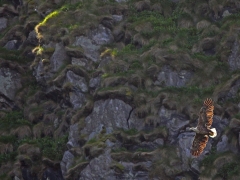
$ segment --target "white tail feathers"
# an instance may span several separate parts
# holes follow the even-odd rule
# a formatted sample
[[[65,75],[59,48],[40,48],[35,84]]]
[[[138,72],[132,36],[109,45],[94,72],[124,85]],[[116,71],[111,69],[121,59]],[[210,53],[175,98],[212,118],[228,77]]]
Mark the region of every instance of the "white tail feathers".
[[[209,129],[213,132],[213,135],[208,135],[212,138],[213,138],[217,136],[217,132],[215,128],[211,128],[213,129]]]

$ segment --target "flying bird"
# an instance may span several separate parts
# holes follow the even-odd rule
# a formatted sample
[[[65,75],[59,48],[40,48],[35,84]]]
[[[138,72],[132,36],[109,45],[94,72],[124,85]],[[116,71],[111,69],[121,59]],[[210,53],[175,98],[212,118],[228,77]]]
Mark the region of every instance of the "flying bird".
[[[192,143],[191,152],[192,155],[195,156],[199,156],[203,151],[207,144],[208,140],[209,137],[213,138],[217,136],[217,132],[215,128],[211,128],[211,127],[213,120],[213,111],[214,109],[213,100],[208,98],[204,101],[202,108],[200,110],[199,114],[198,123],[197,127],[192,127],[188,129],[197,133],[196,134]]]

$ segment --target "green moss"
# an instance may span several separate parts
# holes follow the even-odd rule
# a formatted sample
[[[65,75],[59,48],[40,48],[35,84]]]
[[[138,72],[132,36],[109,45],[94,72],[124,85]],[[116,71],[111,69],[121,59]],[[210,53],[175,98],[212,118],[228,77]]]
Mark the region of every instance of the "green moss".
[[[0,154],[0,164],[1,166],[4,162],[4,164],[9,161],[15,161],[17,156],[17,152],[15,151],[16,152],[12,152],[4,154]]]
[[[238,119],[240,119],[240,113],[239,113],[234,116],[234,117]]]
[[[126,151],[128,150],[124,147],[118,147],[120,148],[111,149],[112,154],[113,153],[117,153],[125,151]]]
[[[0,175],[0,179],[5,180],[10,180],[10,179],[7,175],[7,173],[2,173],[4,174]]]
[[[142,63],[138,60],[134,60],[130,65],[129,69],[132,70],[138,69],[142,69],[143,67],[142,68]]]
[[[203,61],[207,62],[217,60],[221,58],[217,55],[209,56],[202,53],[194,53],[192,56],[192,57],[197,59]]]
[[[33,60],[27,57],[22,55],[23,52],[18,50],[7,50],[6,48],[2,47],[0,47],[0,58],[2,58],[6,60],[14,61],[22,64],[25,63],[30,62],[28,61],[32,61]]]
[[[240,163],[238,162],[231,162],[229,163],[224,164],[219,170],[218,169],[217,175],[224,179],[228,179],[232,177],[234,175],[239,175],[240,167]]]
[[[11,135],[9,136],[1,135],[0,138],[0,142],[7,144],[8,143],[13,143],[17,141],[17,140],[16,136]]]
[[[116,163],[115,165],[119,170],[124,171],[124,169],[125,169],[123,165],[119,163]]]
[[[30,144],[34,144],[38,147],[39,147],[41,151],[43,156],[48,158],[52,160],[61,160],[62,158],[63,152],[67,149],[66,145],[68,138],[68,136],[66,135],[59,138],[54,139],[51,137],[45,137],[38,139],[26,138],[19,141],[19,144],[23,144],[26,143]]]
[[[236,14],[232,14],[224,18],[223,19],[220,24],[221,25],[221,29],[226,30],[230,30],[230,28],[232,25],[237,26],[239,26],[240,24],[240,20],[239,16],[240,18],[240,13],[234,13]]]
[[[101,77],[103,78],[106,78],[110,76],[108,73],[104,73],[104,75],[103,73]]]
[[[71,11],[82,8],[84,4],[82,3],[84,2],[77,2],[79,3],[71,4],[67,4],[67,3],[63,5],[60,9],[62,11],[66,11],[64,12]]]
[[[88,144],[92,144],[97,142],[97,139],[95,138],[90,139],[87,143]]]
[[[138,134],[138,130],[133,128],[132,129],[124,130],[123,131],[124,133],[130,135],[134,135]]]
[[[56,113],[56,114],[58,117],[62,117],[65,113],[65,111],[63,110],[61,110]]]
[[[194,94],[200,96],[198,97],[202,97],[206,95],[211,95],[213,92],[215,87],[213,86],[212,86],[205,88],[199,88],[198,86],[194,86],[178,87],[171,86],[169,87],[165,87],[160,91],[165,92],[174,93],[187,94],[189,95]]]
[[[122,56],[130,54],[136,54],[137,52],[137,50],[134,45],[130,44],[129,44],[125,46],[122,50],[117,52],[117,56]]]
[[[18,126],[26,125],[31,126],[32,124],[28,121],[25,119],[24,120],[23,112],[19,111],[14,111],[7,113],[0,121],[0,129],[3,130],[9,130],[13,128],[20,127]]]
[[[136,152],[151,152],[151,150],[147,148],[140,148],[136,149]]]
[[[153,98],[158,96],[161,91],[160,90],[156,91],[147,89],[139,88],[138,87],[137,93],[143,93],[151,97],[153,97]]]
[[[31,82],[28,84],[29,90],[27,94],[26,93],[26,98],[27,98],[33,95],[37,92],[39,88],[37,83],[35,82]]]
[[[130,27],[133,31],[135,27],[140,24],[147,23],[151,23],[153,30],[143,31],[140,32],[143,37],[149,38],[157,36],[157,37],[169,35],[172,36],[166,40],[163,40],[162,44],[165,46],[174,39],[179,45],[179,47],[188,49],[192,48],[193,44],[197,42],[199,38],[199,31],[195,28],[178,28],[177,23],[178,19],[185,18],[185,20],[187,15],[188,19],[190,15],[184,13],[179,10],[178,11],[176,10],[171,16],[167,17],[163,16],[160,12],[152,11],[147,11],[137,12],[139,13],[133,12],[131,15],[128,19],[128,21],[132,23]]]
[[[216,149],[213,149],[208,156],[205,157],[200,164],[200,166],[204,166],[204,170],[202,171],[202,175],[205,176],[209,176],[211,172],[213,165],[214,161],[219,157],[228,155],[233,156],[232,160],[229,162],[224,163],[223,166],[219,167],[215,176],[216,177],[220,177],[224,179],[229,179],[234,175],[239,175],[240,166],[239,159],[240,161],[240,156],[238,155],[236,155],[231,152],[216,153]]]
[[[0,6],[2,6],[4,4],[9,4],[9,0],[0,0]]]

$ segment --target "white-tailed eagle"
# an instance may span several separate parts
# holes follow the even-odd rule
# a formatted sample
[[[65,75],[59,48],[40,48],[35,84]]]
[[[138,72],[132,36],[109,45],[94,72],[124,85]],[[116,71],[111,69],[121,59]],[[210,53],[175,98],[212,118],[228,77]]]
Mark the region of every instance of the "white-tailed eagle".
[[[196,134],[192,143],[191,152],[192,155],[195,156],[199,156],[203,151],[207,144],[208,140],[209,137],[213,138],[217,136],[217,132],[215,128],[210,129],[213,121],[213,111],[214,109],[213,100],[207,98],[204,102],[202,107],[200,110],[199,114],[198,123],[197,127],[193,127],[189,129],[195,132],[196,132]]]

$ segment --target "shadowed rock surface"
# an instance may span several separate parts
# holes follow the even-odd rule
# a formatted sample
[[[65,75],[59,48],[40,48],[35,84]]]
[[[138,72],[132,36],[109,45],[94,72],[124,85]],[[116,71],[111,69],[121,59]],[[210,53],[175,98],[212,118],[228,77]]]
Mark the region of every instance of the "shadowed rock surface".
[[[3,1],[0,4],[0,174],[0,180],[14,179],[19,180],[88,180],[96,179],[123,180],[127,179],[148,180],[164,180],[203,179],[223,180],[238,179],[240,172],[240,148],[240,69],[239,23],[240,5],[238,0],[207,1],[167,0],[162,1],[150,0],[90,0],[86,1],[78,0],[67,1],[59,0],[48,1],[22,0]],[[214,139],[210,138],[206,147],[200,157],[193,157],[190,152],[195,133],[188,131],[189,127],[196,126],[200,108],[205,98],[212,98],[215,106],[213,120],[213,124],[218,134]]]

